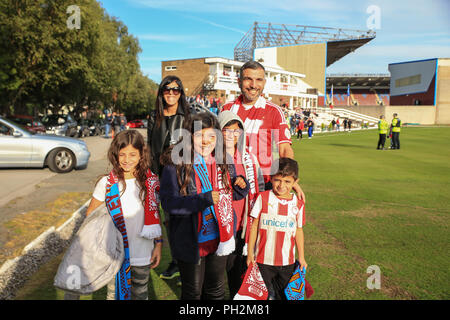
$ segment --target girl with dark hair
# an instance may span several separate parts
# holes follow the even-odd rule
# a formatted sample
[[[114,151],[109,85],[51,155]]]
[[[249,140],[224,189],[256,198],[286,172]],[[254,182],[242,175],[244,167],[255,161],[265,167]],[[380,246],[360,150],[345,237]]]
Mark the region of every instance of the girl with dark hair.
[[[180,136],[180,131],[183,127],[185,121],[189,119],[190,113],[190,108],[186,98],[182,82],[177,76],[171,75],[165,77],[161,82],[158,91],[155,105],[155,109],[150,115],[148,121],[147,136],[147,140],[150,146],[152,159],[151,168],[153,172],[160,176],[162,171],[162,167],[160,161],[160,157],[164,150],[179,140]],[[164,279],[172,279],[179,275],[176,260],[173,259],[166,270],[159,276]],[[169,220],[166,214],[164,224],[168,229]]]
[[[228,255],[235,250],[234,230],[235,226],[235,215],[232,205],[232,201],[242,199],[248,194],[249,188],[247,180],[242,176],[231,175],[227,165],[225,147],[219,125],[215,116],[209,113],[199,113],[191,118],[186,124],[183,139],[177,144],[168,148],[161,159],[164,167],[161,179],[161,204],[164,210],[170,215],[169,234],[172,256],[177,259],[182,281],[182,290],[181,299],[194,300],[204,299],[213,300],[224,299],[225,295],[224,274]]]
[[[87,216],[104,202],[116,225],[121,232],[124,240],[125,257],[122,267],[116,277],[107,286],[107,299],[115,299],[126,300],[130,299],[143,300],[148,299],[148,283],[150,270],[158,266],[161,258],[162,240],[162,233],[159,219],[158,202],[159,182],[158,177],[149,168],[150,161],[148,148],[142,135],[134,130],[125,130],[115,136],[108,151],[108,159],[112,167],[111,172],[100,179],[97,183],[90,203],[86,213]]]

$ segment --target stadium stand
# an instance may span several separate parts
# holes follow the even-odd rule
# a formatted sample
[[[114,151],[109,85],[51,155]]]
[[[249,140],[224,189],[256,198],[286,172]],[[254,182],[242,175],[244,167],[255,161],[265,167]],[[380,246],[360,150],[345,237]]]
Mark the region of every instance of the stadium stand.
[[[355,105],[364,106],[389,105],[389,101],[390,75],[386,74],[336,74],[327,76],[327,106],[331,101],[331,89],[333,86],[333,106],[350,106]],[[350,97],[348,98],[347,93],[349,87]]]

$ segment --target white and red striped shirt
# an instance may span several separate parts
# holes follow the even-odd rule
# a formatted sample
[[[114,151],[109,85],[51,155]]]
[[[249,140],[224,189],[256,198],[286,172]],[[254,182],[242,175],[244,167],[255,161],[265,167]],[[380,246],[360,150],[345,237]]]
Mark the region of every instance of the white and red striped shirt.
[[[228,103],[223,106],[223,110],[230,110],[241,118],[244,124],[244,128],[247,136],[247,144],[249,147],[249,152],[255,155],[257,158],[263,173],[265,182],[269,181],[271,175],[270,170],[272,162],[272,142],[275,141],[276,145],[287,143],[291,144],[291,137],[289,128],[288,128],[284,114],[280,107],[260,96],[253,106],[247,106],[242,103],[242,94],[233,102]]]
[[[278,198],[271,189],[270,190],[260,193],[250,214],[254,218],[259,218],[258,234],[255,247],[255,252],[256,262],[268,265],[277,266],[283,266],[295,263],[295,235],[298,228],[302,228],[305,223],[304,202],[300,200],[294,195],[291,200]]]

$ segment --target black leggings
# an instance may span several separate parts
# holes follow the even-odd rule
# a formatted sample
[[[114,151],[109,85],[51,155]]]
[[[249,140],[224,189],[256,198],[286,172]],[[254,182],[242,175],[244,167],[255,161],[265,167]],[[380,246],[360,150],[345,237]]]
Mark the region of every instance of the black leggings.
[[[223,300],[225,297],[225,284],[224,275],[228,256],[218,256],[212,254],[200,258],[199,263],[195,264],[177,260],[181,278],[182,286],[181,300]]]

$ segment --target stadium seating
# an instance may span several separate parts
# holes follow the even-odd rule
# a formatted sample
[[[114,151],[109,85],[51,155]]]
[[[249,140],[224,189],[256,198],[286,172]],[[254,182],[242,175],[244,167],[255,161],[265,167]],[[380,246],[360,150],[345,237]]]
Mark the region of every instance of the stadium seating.
[[[333,105],[338,107],[339,106],[345,106],[354,104],[363,105],[378,105],[381,101],[385,105],[389,105],[389,90],[379,90],[375,91],[367,89],[351,89],[351,96],[347,101],[347,90],[339,90],[335,89],[333,93]]]

